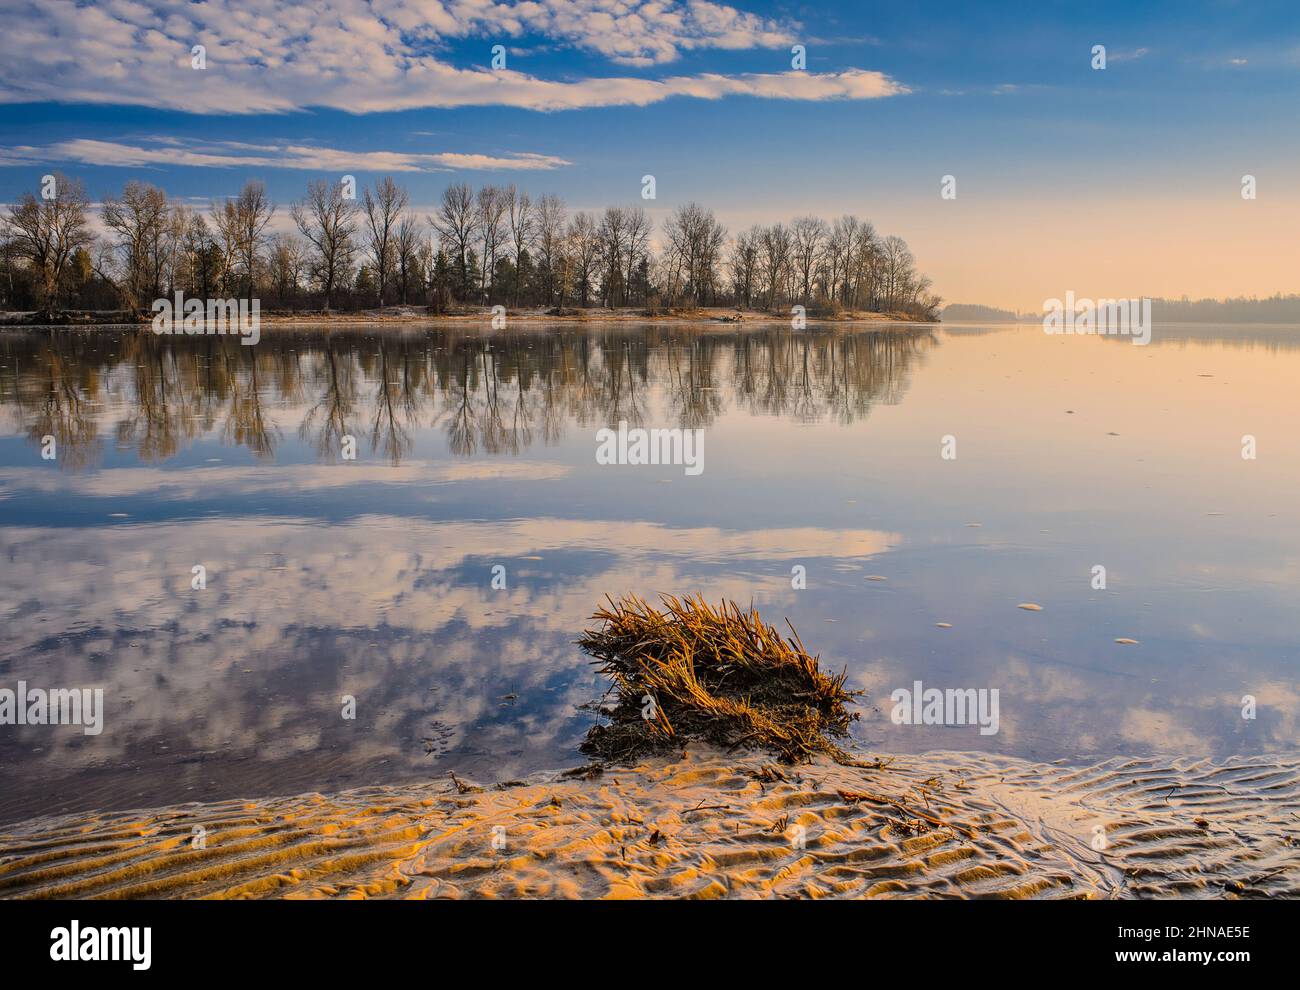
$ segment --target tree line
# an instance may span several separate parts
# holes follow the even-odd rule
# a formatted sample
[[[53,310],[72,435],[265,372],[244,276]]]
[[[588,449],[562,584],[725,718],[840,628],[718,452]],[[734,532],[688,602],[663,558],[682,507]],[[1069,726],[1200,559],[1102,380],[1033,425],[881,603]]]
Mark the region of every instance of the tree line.
[[[896,312],[934,319],[941,303],[901,237],[879,235],[871,223],[847,214],[831,222],[809,216],[729,234],[710,210],[694,202],[673,209],[655,240],[653,223],[643,207],[609,207],[602,212],[571,211],[557,195],[534,197],[513,185],[449,185],[431,214],[417,216],[406,189],[387,176],[357,191],[343,182],[310,181],[303,198],[287,206],[294,231],[271,231],[276,208],[260,181],[248,181],[237,195],[200,208],[169,198],[164,189],[134,179],[102,202],[102,235],[91,230],[91,204],[82,182],[56,173],[52,195],[25,194],[0,217],[0,309],[146,310],[153,300],[180,291],[199,298],[260,298],[264,306],[295,310],[355,310],[386,306],[422,306],[437,314],[475,306],[538,307],[558,313],[573,308],[639,308],[649,313],[718,305],[787,313],[797,303],[815,315],[851,311]]]

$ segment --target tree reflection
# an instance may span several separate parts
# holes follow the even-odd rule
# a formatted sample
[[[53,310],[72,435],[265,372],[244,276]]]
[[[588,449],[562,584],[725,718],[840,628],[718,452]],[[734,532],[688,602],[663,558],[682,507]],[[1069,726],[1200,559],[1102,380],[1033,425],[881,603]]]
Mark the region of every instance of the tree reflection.
[[[292,430],[325,463],[340,459],[346,437],[368,436],[370,452],[396,466],[411,454],[419,430],[438,428],[453,456],[519,454],[538,444],[561,443],[566,427],[643,426],[707,428],[733,403],[751,414],[778,416],[806,423],[829,417],[846,424],[867,417],[876,404],[898,402],[913,370],[936,339],[927,329],[800,331],[775,328],[737,331],[649,324],[641,326],[540,328],[490,335],[461,330],[405,330],[372,335],[361,332],[271,331],[254,348],[224,337],[162,338],[147,333],[110,331],[6,335],[0,342],[5,361],[0,400],[33,444],[50,434],[58,439],[60,467],[79,470],[99,463],[105,429],[142,461],[163,462],[214,430],[225,445],[247,448],[260,460],[274,459],[283,430]]]

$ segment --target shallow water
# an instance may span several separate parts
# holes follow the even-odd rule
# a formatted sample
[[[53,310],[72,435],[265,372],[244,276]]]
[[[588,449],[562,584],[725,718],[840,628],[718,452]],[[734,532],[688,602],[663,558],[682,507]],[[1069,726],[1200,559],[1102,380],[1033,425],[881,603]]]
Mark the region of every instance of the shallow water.
[[[1300,574],[1300,328],[1159,327],[1147,348],[1119,339],[1047,336],[1034,326],[745,331],[677,325],[538,328],[498,335],[472,329],[266,330],[255,348],[224,339],[166,339],[124,331],[0,333],[0,688],[104,688],[104,731],[92,737],[75,726],[0,726],[0,819],[428,780],[454,771],[499,780],[573,763],[603,686],[572,642],[603,595],[701,592],[758,604],[773,622],[789,616],[807,646],[869,693],[857,734],[868,752],[980,751],[1041,761],[1093,762],[1117,755],[1175,758],[1295,751],[1298,735],[1296,600]],[[596,464],[596,430],[618,424],[703,429],[704,468]],[[999,689],[999,727],[893,724],[889,692],[920,680],[926,688]],[[1241,458],[1244,434],[1256,437],[1257,459]],[[208,587],[191,589],[191,568],[202,564]],[[44,436],[56,437],[56,460],[41,459]],[[943,437],[956,438],[956,460],[940,457]],[[1092,588],[1094,565],[1106,567],[1106,590]],[[342,718],[343,695],[356,698],[356,719]],[[794,566],[806,567],[807,589],[792,588]],[[356,438],[356,460],[342,458],[343,437]],[[1255,719],[1241,717],[1245,694],[1256,699]]]

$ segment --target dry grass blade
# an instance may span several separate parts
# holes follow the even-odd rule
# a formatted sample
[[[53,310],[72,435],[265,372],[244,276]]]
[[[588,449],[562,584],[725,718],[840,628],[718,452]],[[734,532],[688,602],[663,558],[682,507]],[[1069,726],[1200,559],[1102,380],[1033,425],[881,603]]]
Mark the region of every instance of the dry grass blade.
[[[783,639],[775,628],[764,623],[756,609],[745,612],[736,603],[725,601],[715,607],[698,597],[663,596],[660,610],[632,595],[602,607],[591,617],[602,625],[586,632],[578,642],[613,683],[618,704],[605,711],[611,724],[592,728],[583,750],[606,760],[624,759],[679,745],[684,738],[703,739],[720,745],[767,747],[789,762],[804,762],[820,753],[848,759],[831,739],[844,737],[855,714],[847,710],[855,695],[844,687],[846,671],[834,676],[821,671],[817,657],[808,654],[791,626],[792,639]]]

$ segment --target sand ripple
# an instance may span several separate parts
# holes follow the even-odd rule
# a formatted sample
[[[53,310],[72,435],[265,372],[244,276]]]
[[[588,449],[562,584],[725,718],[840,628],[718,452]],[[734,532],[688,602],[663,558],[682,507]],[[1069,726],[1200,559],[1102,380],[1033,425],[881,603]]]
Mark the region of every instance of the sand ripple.
[[[1166,762],[1120,758],[1083,769],[967,754],[941,753],[899,760],[884,770],[845,768],[826,761],[799,768],[775,767],[760,758],[694,750],[682,761],[654,761],[587,779],[550,774],[498,788],[470,789],[467,782],[383,788],[22,822],[0,828],[0,896],[13,898],[310,897],[1049,897],[1300,897],[1300,758]]]

